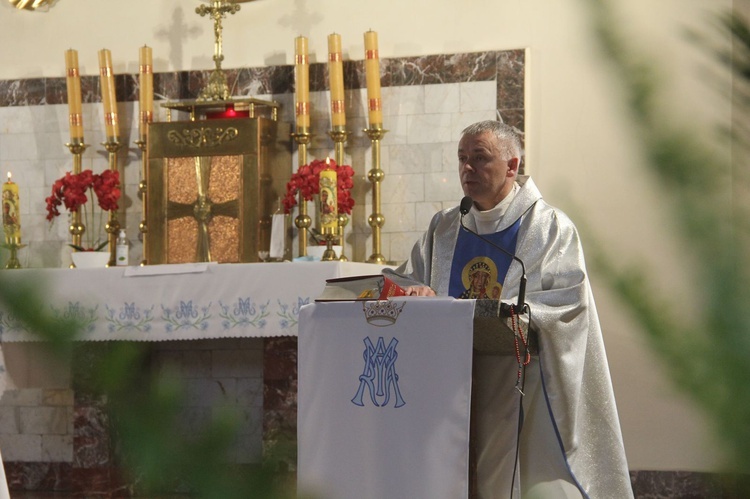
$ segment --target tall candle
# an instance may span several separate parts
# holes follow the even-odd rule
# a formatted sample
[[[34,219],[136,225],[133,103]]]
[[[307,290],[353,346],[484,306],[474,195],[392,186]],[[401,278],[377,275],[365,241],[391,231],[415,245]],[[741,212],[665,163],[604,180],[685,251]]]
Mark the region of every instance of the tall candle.
[[[378,126],[382,125],[381,89],[380,74],[377,33],[371,30],[364,33],[365,53],[365,67],[367,91],[367,97],[370,127]]]
[[[105,129],[107,139],[116,139],[119,135],[119,123],[117,109],[116,94],[112,67],[111,54],[108,49],[103,49],[98,52],[99,60],[101,93],[104,111]]]
[[[70,49],[65,52],[66,76],[66,80],[69,114],[70,138],[72,142],[83,142],[82,103],[80,77],[78,62],[78,54],[76,50]]]
[[[319,195],[320,207],[319,211],[321,219],[321,232],[335,232],[338,226],[337,197],[337,175],[335,169],[330,168],[330,161],[327,157],[326,161],[327,167],[319,172]]]
[[[341,36],[335,33],[328,36],[328,46],[329,54],[328,63],[330,86],[330,91],[332,118],[332,126],[337,127],[343,127],[345,123],[344,88],[343,79],[343,68],[341,42]]]
[[[141,140],[146,141],[148,129],[148,124],[153,121],[153,73],[152,50],[149,46],[142,46],[139,51],[139,132]]]
[[[309,71],[308,48],[308,41],[306,37],[300,36],[295,39],[295,109],[296,123],[297,127],[309,128],[310,124],[310,109],[309,86]]]
[[[7,181],[2,185],[3,223],[3,227],[7,244],[20,244],[21,238],[20,213],[19,188],[17,184],[12,181],[12,175],[9,171],[7,175]]]

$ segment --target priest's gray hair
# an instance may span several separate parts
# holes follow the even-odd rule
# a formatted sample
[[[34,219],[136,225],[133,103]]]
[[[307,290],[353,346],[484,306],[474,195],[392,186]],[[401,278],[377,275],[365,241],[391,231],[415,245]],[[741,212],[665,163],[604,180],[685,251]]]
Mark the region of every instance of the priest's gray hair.
[[[500,153],[507,157],[502,159],[509,159],[515,157],[522,159],[522,149],[521,140],[517,129],[500,121],[490,120],[475,123],[467,127],[463,130],[461,135],[475,136],[487,132],[494,134],[497,139],[497,143],[500,149]]]

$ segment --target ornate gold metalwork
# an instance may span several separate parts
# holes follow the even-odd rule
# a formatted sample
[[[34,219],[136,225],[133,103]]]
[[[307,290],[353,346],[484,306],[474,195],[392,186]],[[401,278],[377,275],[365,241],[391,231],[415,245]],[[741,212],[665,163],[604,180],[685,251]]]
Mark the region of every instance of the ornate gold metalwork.
[[[212,119],[210,127],[226,129],[232,127],[237,128],[237,139],[216,144],[215,148],[198,149],[189,143],[171,141],[172,132],[182,133],[186,129],[191,137],[207,126],[207,122],[187,122],[153,123],[149,129],[147,194],[148,264],[189,262],[193,261],[256,262],[260,248],[267,250],[270,240],[270,218],[277,199],[282,196],[289,177],[289,126],[263,118]],[[284,136],[285,143],[276,140]]]
[[[201,92],[199,96],[199,100],[227,100],[230,96],[226,75],[222,72],[221,64],[224,58],[222,51],[223,41],[223,31],[222,20],[229,14],[234,14],[240,10],[240,6],[231,1],[225,0],[211,0],[210,5],[204,4],[196,8],[196,13],[202,17],[209,16],[213,20],[214,34],[214,54],[213,59],[215,63],[215,69],[210,75],[208,84]]]
[[[212,261],[209,225],[214,216],[224,216],[232,218],[239,218],[239,202],[237,198],[221,203],[214,203],[209,196],[209,184],[211,164],[211,157],[194,157],[196,181],[198,193],[194,203],[181,203],[167,199],[167,220],[193,216],[198,225],[198,233],[196,253],[198,261],[208,262]]]
[[[198,128],[187,128],[179,132],[175,130],[169,132],[168,139],[178,145],[183,145],[198,148],[210,148],[218,146],[230,141],[234,140],[239,136],[239,132],[236,127],[229,127],[225,128],[205,126]]]
[[[247,112],[249,118],[266,118],[276,121],[278,117],[278,111],[281,106],[279,102],[259,99],[251,97],[232,97],[228,99],[220,101],[191,100],[169,101],[161,103],[161,106],[167,109],[167,121],[172,121],[172,110],[188,113],[190,121],[204,120],[208,113],[221,112],[226,110],[228,106],[232,106],[236,112]]]
[[[372,212],[368,219],[368,223],[372,229],[373,238],[372,242],[373,252],[367,260],[368,263],[385,264],[387,260],[381,252],[381,230],[385,223],[385,217],[381,211],[381,191],[380,187],[385,175],[381,168],[380,149],[380,143],[382,139],[387,131],[378,126],[374,126],[363,130],[371,140],[372,150],[372,168],[368,173],[368,179],[372,184]]]

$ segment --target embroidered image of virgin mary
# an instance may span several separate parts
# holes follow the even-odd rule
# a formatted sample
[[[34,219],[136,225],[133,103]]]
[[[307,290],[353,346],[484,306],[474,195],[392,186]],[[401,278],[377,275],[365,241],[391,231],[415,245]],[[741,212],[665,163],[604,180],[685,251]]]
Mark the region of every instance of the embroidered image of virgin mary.
[[[503,286],[497,282],[497,269],[495,264],[490,258],[479,256],[470,260],[464,267],[462,273],[462,280],[465,290],[458,298],[465,299],[483,299],[498,298]]]

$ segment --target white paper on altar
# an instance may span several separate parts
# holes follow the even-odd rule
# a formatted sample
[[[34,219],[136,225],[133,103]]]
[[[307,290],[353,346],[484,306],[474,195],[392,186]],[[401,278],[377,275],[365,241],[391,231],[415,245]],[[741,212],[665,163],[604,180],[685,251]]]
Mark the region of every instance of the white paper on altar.
[[[472,344],[474,301],[446,298],[394,301],[404,307],[394,325],[380,327],[366,322],[362,302],[319,303],[303,307],[300,315],[298,373],[298,491],[332,499],[362,498],[456,499],[468,497],[468,466]],[[376,406],[366,383],[360,383],[368,358],[368,344],[371,352],[380,352],[393,361],[384,374],[396,374],[397,383],[386,384],[382,394],[374,393]]]
[[[284,259],[286,234],[286,216],[282,213],[278,213],[273,215],[272,214],[272,219],[270,243],[269,250],[269,258]]]
[[[82,326],[80,340],[92,341],[115,340],[148,341],[253,337],[296,336],[299,308],[315,299],[323,290],[326,279],[379,272],[384,266],[352,262],[321,262],[299,263],[278,263],[163,265],[127,268],[120,267],[96,269],[21,269],[3,273],[3,286],[31,285],[39,289],[39,295],[43,302],[43,311],[54,317],[78,319]],[[39,340],[38,336],[0,305],[0,342]],[[146,269],[130,277],[124,277],[139,269]]]

